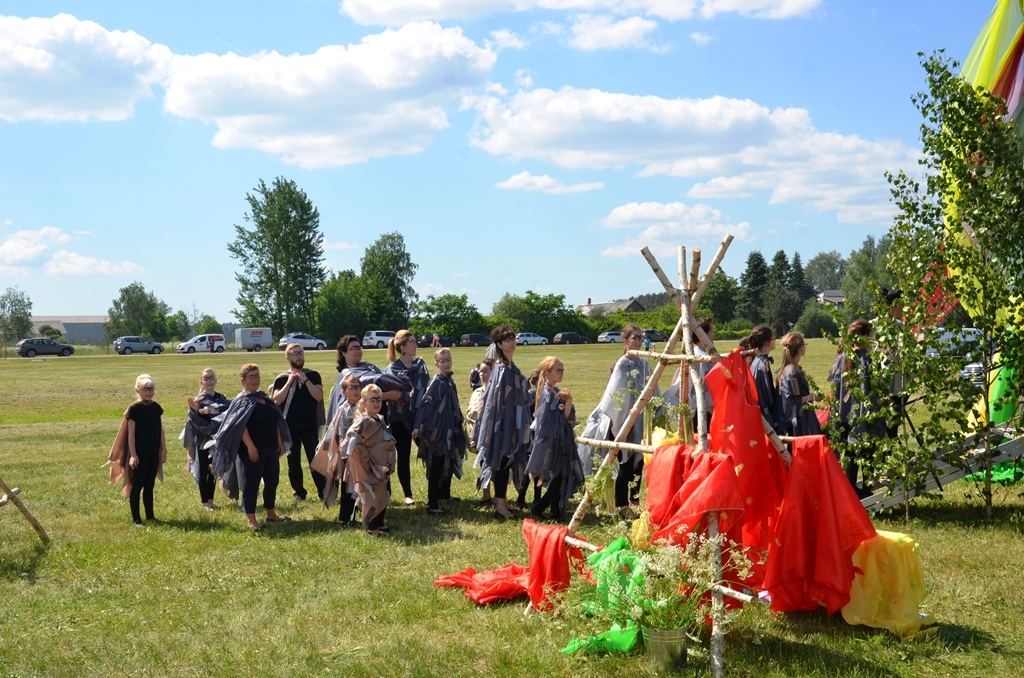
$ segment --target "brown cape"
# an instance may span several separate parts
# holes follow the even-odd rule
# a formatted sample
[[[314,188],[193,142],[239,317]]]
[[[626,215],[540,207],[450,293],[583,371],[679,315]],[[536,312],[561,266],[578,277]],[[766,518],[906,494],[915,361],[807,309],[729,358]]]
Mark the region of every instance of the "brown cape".
[[[132,470],[129,465],[130,451],[128,439],[128,409],[126,409],[120,423],[118,431],[108,457],[108,465],[110,465],[109,483],[113,484],[122,479],[122,489],[121,493],[124,498],[128,498],[130,494]],[[157,478],[163,483],[163,462],[158,469]]]

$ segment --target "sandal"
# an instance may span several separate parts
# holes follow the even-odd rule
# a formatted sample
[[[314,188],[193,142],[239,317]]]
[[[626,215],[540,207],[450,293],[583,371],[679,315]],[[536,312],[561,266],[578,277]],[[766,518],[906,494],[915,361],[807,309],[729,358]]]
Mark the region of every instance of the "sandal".
[[[427,510],[428,514],[437,516],[446,514],[448,512],[443,508],[437,507],[439,508],[428,508]]]
[[[276,518],[266,518],[266,522],[274,523],[283,522],[290,522],[292,519],[288,516],[280,516]]]
[[[368,536],[377,537],[383,537],[388,536],[389,533],[380,529],[375,529],[373,530],[367,530],[366,533]]]

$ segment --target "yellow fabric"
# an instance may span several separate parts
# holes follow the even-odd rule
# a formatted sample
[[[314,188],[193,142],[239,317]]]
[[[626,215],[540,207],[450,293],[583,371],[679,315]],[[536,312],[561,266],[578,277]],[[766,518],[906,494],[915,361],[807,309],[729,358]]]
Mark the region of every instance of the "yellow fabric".
[[[972,84],[983,87],[991,92],[1000,75],[1006,67],[1014,45],[1020,37],[1024,26],[1024,2],[1020,0],[997,0],[996,5],[978,36],[961,69],[961,76]]]
[[[862,543],[853,556],[853,563],[857,573],[852,584],[850,601],[842,610],[843,618],[852,625],[862,624],[875,628],[884,628],[902,637],[908,637],[917,633],[923,623],[931,622],[929,617],[921,618],[919,607],[927,594],[916,554],[916,543],[909,535],[879,530],[877,536]]]

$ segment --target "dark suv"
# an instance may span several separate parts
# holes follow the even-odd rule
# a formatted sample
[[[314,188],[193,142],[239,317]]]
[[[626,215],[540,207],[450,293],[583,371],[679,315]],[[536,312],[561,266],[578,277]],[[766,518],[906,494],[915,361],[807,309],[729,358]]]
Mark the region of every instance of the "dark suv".
[[[589,339],[586,337],[575,332],[563,332],[555,335],[552,342],[554,344],[589,344]]]
[[[656,330],[652,329],[643,329],[642,332],[644,337],[649,338],[653,342],[666,342],[670,338],[666,335]]]
[[[472,346],[476,347],[489,345],[491,343],[489,337],[484,334],[471,333],[462,335],[459,341],[459,346]]]
[[[16,354],[28,358],[32,358],[38,355],[57,355],[66,357],[72,355],[75,349],[72,345],[58,343],[48,338],[34,338],[32,339],[25,339],[18,342],[15,350]]]

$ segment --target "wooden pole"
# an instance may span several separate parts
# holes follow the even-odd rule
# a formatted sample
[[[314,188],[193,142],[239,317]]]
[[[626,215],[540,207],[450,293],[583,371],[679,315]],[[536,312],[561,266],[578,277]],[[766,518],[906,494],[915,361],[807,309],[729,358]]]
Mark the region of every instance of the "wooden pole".
[[[670,299],[678,308],[680,304],[680,298],[679,293],[672,284],[648,248],[645,247],[641,249],[641,253],[648,262],[659,281],[663,286]]]
[[[724,630],[719,621],[724,618],[724,602],[721,590],[712,589],[712,607],[711,616],[713,621],[710,647],[712,675],[716,678],[724,676],[725,667],[724,660]],[[718,512],[710,512],[708,516],[707,529],[709,539],[716,539],[719,533]],[[718,567],[718,577],[721,581],[721,552],[720,547],[716,546],[712,555]]]
[[[4,481],[0,476],[0,492],[9,499],[10,502],[14,503],[35,530],[43,543],[48,544],[50,539],[42,526],[26,507],[19,497]]]
[[[622,450],[626,451],[648,453],[652,453],[656,448],[652,446],[639,444],[592,439],[590,438],[576,437],[576,443],[600,449]]]

